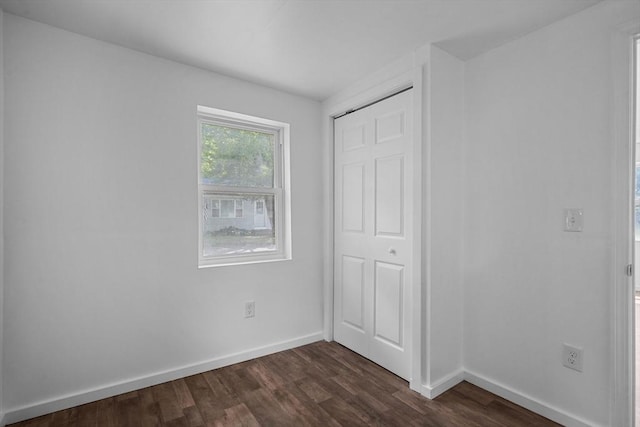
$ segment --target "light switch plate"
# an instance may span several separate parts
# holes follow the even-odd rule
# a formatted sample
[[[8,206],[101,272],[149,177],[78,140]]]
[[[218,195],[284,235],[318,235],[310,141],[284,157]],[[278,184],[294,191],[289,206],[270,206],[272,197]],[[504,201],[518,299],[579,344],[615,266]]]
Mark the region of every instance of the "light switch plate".
[[[564,231],[571,232],[583,232],[583,210],[580,208],[566,208],[564,211]]]

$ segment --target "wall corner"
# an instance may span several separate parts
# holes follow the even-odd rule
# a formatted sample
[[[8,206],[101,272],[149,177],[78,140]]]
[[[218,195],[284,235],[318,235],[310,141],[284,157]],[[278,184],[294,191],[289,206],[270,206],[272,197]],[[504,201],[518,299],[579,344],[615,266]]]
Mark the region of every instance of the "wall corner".
[[[5,426],[4,416],[3,393],[3,358],[4,302],[4,218],[3,214],[4,210],[4,119],[4,105],[5,101],[4,84],[4,28],[3,24],[4,18],[2,9],[0,7],[0,426]]]

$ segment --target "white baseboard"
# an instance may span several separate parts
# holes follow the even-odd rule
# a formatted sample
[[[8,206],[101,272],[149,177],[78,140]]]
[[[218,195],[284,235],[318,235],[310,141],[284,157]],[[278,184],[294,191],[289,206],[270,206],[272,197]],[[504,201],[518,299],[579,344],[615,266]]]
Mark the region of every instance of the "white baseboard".
[[[452,388],[461,382],[466,381],[481,388],[529,410],[567,427],[597,427],[594,423],[586,421],[574,415],[558,409],[550,405],[546,404],[487,378],[465,370],[461,370],[446,377],[431,385],[411,383],[411,389],[418,392],[429,399],[434,399],[441,394]]]
[[[241,362],[323,340],[323,331],[316,333],[268,345],[190,365],[154,374],[96,388],[25,406],[7,411],[2,418],[1,426],[25,420],[102,399],[197,374]]]
[[[491,380],[465,370],[464,375],[464,380],[505,399],[567,427],[596,427],[593,423],[583,420],[578,417],[553,407]]]
[[[452,388],[464,380],[464,371],[460,370],[438,381],[434,384],[429,386],[424,384],[418,384],[416,389],[412,383],[412,389],[413,389],[429,399],[434,399],[441,394]]]
[[[102,399],[189,376],[237,363],[312,343],[323,339],[323,331],[289,340],[268,345],[159,373],[73,394],[7,411],[3,415],[0,411],[0,427],[17,422]],[[465,370],[461,370],[448,376],[429,386],[422,384],[411,384],[411,388],[430,399],[434,399],[461,382],[466,381],[567,427],[593,427],[594,424],[546,404],[487,378]]]

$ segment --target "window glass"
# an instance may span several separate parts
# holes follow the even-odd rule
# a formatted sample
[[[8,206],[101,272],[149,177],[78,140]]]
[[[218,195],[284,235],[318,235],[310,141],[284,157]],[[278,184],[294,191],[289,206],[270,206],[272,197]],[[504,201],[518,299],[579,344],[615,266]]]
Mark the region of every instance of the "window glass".
[[[232,200],[221,200],[221,217],[224,218],[231,218],[235,217],[235,202]]]
[[[211,204],[212,208],[212,212],[211,216],[214,217],[220,217],[220,213],[219,202],[218,200],[212,200]]]
[[[209,216],[203,211],[203,256],[208,257],[214,257],[273,252],[277,250],[274,222],[274,196],[266,195],[253,195],[246,198],[243,202],[254,207],[260,205],[268,207],[260,212],[255,208],[256,215],[241,215],[233,216],[233,210],[225,211],[225,205],[233,206],[234,200],[221,200],[222,212],[222,217]],[[229,213],[228,217],[225,212]]]
[[[274,187],[274,134],[209,123],[202,123],[201,128],[202,145],[201,150],[201,180],[202,184],[248,187]]]

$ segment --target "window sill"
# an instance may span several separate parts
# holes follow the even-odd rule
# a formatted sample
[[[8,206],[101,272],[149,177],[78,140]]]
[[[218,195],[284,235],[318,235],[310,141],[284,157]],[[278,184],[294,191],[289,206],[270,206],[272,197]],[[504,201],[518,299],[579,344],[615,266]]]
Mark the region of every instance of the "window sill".
[[[247,265],[266,263],[278,262],[287,261],[291,261],[292,257],[288,257],[278,256],[280,257],[266,258],[262,258],[258,259],[254,258],[248,259],[240,259],[236,258],[226,259],[221,259],[216,261],[210,260],[202,260],[199,262],[198,269],[202,269],[220,267],[238,266]]]

